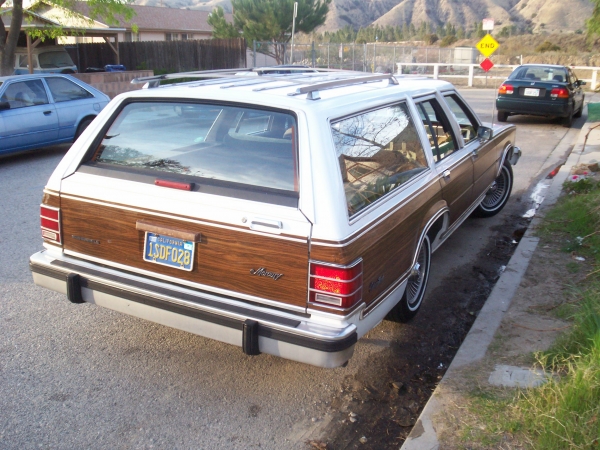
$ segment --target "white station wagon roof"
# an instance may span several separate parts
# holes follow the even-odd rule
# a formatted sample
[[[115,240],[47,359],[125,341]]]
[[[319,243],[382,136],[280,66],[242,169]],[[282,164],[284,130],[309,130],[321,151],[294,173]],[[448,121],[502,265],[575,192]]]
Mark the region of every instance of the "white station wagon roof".
[[[288,109],[294,105],[302,109],[307,107],[307,103],[314,103],[315,107],[323,108],[328,100],[335,100],[336,106],[374,98],[374,91],[380,91],[382,97],[389,95],[391,89],[397,95],[399,91],[413,97],[431,92],[452,89],[452,85],[447,82],[426,78],[421,76],[381,74],[366,74],[362,72],[309,69],[299,69],[296,73],[278,74],[269,73],[268,67],[244,72],[237,70],[195,72],[140,78],[132,82],[146,83],[146,87],[152,90],[151,94],[146,90],[130,92],[126,95],[133,97],[161,97],[194,98],[225,100],[263,105]],[[160,80],[188,78],[188,82],[159,86]],[[189,78],[205,78],[202,80],[189,82]]]

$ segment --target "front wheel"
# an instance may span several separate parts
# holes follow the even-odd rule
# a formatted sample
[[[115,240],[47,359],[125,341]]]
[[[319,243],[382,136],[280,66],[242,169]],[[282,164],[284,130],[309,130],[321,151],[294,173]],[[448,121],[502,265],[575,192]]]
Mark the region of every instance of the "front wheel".
[[[574,115],[575,118],[580,118],[582,115],[583,110],[585,101],[585,96],[583,96],[580,108],[579,109]]]
[[[473,215],[480,217],[490,217],[499,213],[503,208],[507,202],[511,192],[513,183],[513,173],[512,168],[509,162],[505,161],[498,176],[494,181],[486,193],[484,198],[475,210]]]
[[[388,314],[388,319],[398,322],[407,322],[415,316],[420,308],[423,300],[429,276],[431,259],[431,245],[428,236],[425,236],[419,248],[416,259],[411,270],[404,293],[398,304],[394,306]]]

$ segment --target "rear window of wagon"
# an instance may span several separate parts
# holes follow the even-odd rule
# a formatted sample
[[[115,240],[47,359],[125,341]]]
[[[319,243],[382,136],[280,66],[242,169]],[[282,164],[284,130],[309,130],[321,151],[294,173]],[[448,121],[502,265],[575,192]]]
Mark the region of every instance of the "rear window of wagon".
[[[298,191],[296,143],[296,118],[288,113],[226,105],[155,101],[130,103],[123,107],[101,139],[91,161],[103,167],[111,167],[165,178],[181,177],[197,179],[200,183],[214,181],[220,184],[244,185],[294,193]]]

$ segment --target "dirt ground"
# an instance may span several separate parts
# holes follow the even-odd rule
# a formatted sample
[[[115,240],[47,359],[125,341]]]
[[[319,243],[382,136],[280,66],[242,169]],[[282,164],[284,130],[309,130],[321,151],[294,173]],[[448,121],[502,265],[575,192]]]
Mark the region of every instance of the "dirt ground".
[[[410,432],[423,408],[444,374],[499,277],[498,268],[507,264],[517,244],[527,227],[527,220],[517,216],[512,216],[494,230],[495,234],[474,263],[467,267],[459,267],[436,289],[429,294],[431,298],[435,298],[435,308],[423,308],[413,321],[403,326],[402,334],[354,375],[347,378],[341,391],[331,400],[327,414],[331,419],[326,428],[328,437],[307,442],[307,448],[336,450],[357,449],[398,449]]]

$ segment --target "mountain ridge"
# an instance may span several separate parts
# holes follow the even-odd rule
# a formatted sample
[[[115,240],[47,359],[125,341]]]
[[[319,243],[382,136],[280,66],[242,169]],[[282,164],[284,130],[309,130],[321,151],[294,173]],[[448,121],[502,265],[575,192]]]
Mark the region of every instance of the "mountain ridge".
[[[507,26],[515,26],[522,29],[527,28],[534,32],[573,32],[585,29],[585,21],[592,15],[593,5],[589,0],[570,0],[566,2],[559,2],[555,0],[332,0],[326,23],[316,31],[335,31],[346,26],[356,29],[373,25],[381,26],[411,24],[418,27],[424,22],[438,26],[450,23],[456,26],[462,26],[466,29],[472,29],[476,23],[485,18],[493,18],[498,29]],[[137,0],[134,4],[141,5],[210,10],[220,5],[227,12],[231,12],[231,2],[227,0]]]

